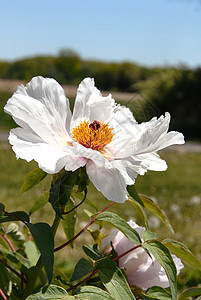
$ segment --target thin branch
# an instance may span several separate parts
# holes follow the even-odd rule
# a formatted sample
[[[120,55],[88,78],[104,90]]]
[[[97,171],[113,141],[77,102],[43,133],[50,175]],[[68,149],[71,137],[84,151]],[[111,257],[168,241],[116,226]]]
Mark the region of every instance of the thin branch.
[[[86,231],[87,228],[92,224],[93,224],[98,216],[105,211],[114,204],[117,202],[114,201],[112,202],[100,212],[91,220],[89,222],[86,226],[71,239],[65,243],[54,249],[54,252],[56,252],[60,250],[71,243],[72,242],[85,231]]]
[[[4,300],[7,300],[8,299],[4,293],[3,292],[1,288],[0,289],[0,294]]]
[[[27,222],[22,219],[14,214],[12,213],[10,213],[6,211],[4,211],[4,213],[15,218],[17,220],[23,222],[27,227]]]
[[[88,275],[83,279],[75,285],[73,286],[68,289],[67,288],[67,292],[68,292],[76,288],[81,285],[81,284],[85,282],[98,272],[98,270],[96,269],[94,270]],[[142,246],[141,244],[136,246],[135,246],[127,251],[118,256],[113,259],[113,261],[115,261],[131,252]]]
[[[142,247],[141,243],[140,245],[134,246],[134,247],[130,249],[118,256],[113,259],[113,261],[115,261],[126,255],[131,252],[135,250],[140,247]]]
[[[26,283],[28,281],[23,277],[25,276],[23,276],[10,266],[5,262],[4,261],[0,259],[0,263],[1,263],[7,268],[15,274],[23,281]]]
[[[87,193],[87,189],[85,189],[85,194],[83,200],[77,205],[70,210],[66,212],[63,212],[62,215],[66,215],[70,213],[71,212],[76,209],[85,201]]]
[[[68,292],[76,288],[86,281],[98,272],[98,270],[96,269],[94,270],[87,276],[82,280],[75,285],[67,289],[67,293]]]
[[[1,234],[0,232],[0,236],[6,241],[10,248],[13,252],[17,252],[16,251],[14,247],[11,242],[5,234]]]

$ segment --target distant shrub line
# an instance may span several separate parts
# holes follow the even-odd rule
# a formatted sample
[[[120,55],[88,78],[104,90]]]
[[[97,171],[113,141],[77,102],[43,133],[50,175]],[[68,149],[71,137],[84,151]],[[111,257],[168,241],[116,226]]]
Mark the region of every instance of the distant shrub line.
[[[201,124],[200,120],[201,112],[201,68],[191,69],[184,66],[177,68],[170,67],[156,68],[150,68],[134,64],[130,62],[114,63],[110,63],[95,61],[88,61],[84,60],[75,52],[69,49],[65,49],[60,52],[58,56],[39,56],[20,60],[13,62],[0,61],[0,78],[11,79],[18,79],[28,81],[33,77],[37,75],[54,78],[61,84],[78,84],[84,77],[94,77],[98,88],[102,90],[112,90],[137,93],[143,96],[143,109],[150,110],[150,105],[157,110],[158,115],[162,114],[166,111],[169,111],[173,117],[173,121],[171,125],[172,130],[182,131],[187,139],[197,139],[201,140]],[[146,118],[135,116],[141,121],[146,121]],[[147,118],[151,117],[148,113]]]

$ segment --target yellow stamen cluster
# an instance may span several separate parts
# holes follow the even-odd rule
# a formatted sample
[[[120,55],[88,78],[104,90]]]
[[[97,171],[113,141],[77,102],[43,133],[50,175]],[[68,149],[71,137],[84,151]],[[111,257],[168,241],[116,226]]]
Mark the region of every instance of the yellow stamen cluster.
[[[114,129],[108,127],[110,126],[101,121],[100,122],[96,121],[95,120],[92,124],[87,120],[82,120],[84,121],[80,121],[79,125],[73,128],[71,132],[71,134],[72,138],[76,140],[79,143],[87,148],[92,148],[90,149],[96,150],[102,153],[104,153],[104,147],[110,143],[113,139],[114,134],[113,134],[112,130]]]

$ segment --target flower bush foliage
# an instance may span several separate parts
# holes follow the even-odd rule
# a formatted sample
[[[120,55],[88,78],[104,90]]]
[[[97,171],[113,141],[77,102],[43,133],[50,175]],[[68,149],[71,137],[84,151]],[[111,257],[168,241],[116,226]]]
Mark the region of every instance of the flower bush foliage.
[[[116,104],[111,95],[103,97],[91,78],[85,78],[79,85],[73,111],[71,112],[68,101],[61,86],[53,79],[40,77],[35,77],[25,86],[21,85],[5,105],[5,112],[11,115],[19,127],[10,130],[9,141],[17,157],[28,161],[35,160],[39,166],[27,176],[20,192],[26,192],[48,176],[52,177],[51,187],[35,203],[28,214],[22,211],[7,212],[4,204],[0,204],[0,221],[2,225],[0,235],[0,257],[1,271],[0,294],[3,299],[147,299],[177,299],[177,289],[176,278],[183,266],[181,261],[186,261],[196,268],[201,270],[201,262],[181,243],[171,239],[158,240],[156,233],[150,232],[145,210],[149,208],[172,232],[173,230],[167,218],[160,208],[150,199],[137,193],[134,185],[136,177],[144,174],[147,170],[164,171],[167,167],[166,162],[159,157],[157,151],[174,144],[184,144],[184,136],[178,132],[168,132],[170,117],[168,113],[158,118],[153,118],[148,122],[138,124],[128,108]],[[94,245],[83,245],[83,250],[89,259],[81,258],[75,266],[71,278],[67,281],[54,273],[54,254],[71,244],[95,222],[100,226],[94,235]],[[123,203],[127,200],[139,211],[144,227],[140,227],[131,220],[128,222],[108,209],[117,203]],[[33,224],[29,216],[48,202],[51,203],[55,217],[52,226],[44,222]],[[101,212],[95,207],[92,200],[86,199],[89,180],[110,202]],[[96,212],[88,212],[89,222],[75,234],[75,213],[85,200]],[[59,246],[55,247],[56,232],[61,219],[64,227],[67,241]],[[116,228],[111,234],[104,238],[101,232],[102,227],[106,222]],[[22,237],[15,223],[21,222],[26,229],[27,235]],[[59,279],[60,285],[55,285],[55,278]],[[12,222],[7,226],[7,222]]]

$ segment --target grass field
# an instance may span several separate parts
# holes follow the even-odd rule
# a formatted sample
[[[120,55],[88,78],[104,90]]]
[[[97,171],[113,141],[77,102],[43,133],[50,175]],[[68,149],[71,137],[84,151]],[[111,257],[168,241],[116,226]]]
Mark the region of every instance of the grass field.
[[[161,152],[161,156],[168,162],[168,170],[165,172],[153,172],[149,171],[145,176],[139,176],[136,181],[136,187],[139,193],[152,197],[166,213],[175,231],[174,237],[168,229],[150,214],[148,214],[152,230],[157,232],[160,238],[171,237],[178,240],[187,245],[196,256],[201,259],[201,242],[200,238],[201,220],[201,213],[200,209],[201,201],[201,186],[200,177],[201,153],[169,152]],[[20,195],[20,189],[25,177],[36,165],[34,162],[27,163],[21,159],[17,160],[8,143],[2,142],[0,144],[0,202],[5,203],[7,211],[18,210],[24,210],[28,212],[33,204],[43,191],[49,188],[51,180],[51,175],[31,191]],[[192,286],[201,283],[201,273],[188,269],[181,272],[179,283],[180,287]],[[57,266],[61,265],[64,269],[69,271],[73,261],[77,260],[79,254],[79,250],[73,253],[69,246],[69,249],[62,250],[61,255],[57,259]],[[8,93],[0,93],[0,130],[7,130],[13,127],[14,123],[10,117],[3,113],[3,107],[10,94]],[[124,204],[116,204],[112,207],[112,211],[117,212],[128,220],[134,217],[139,223],[139,219],[134,209],[128,202]],[[32,219],[33,222],[44,221],[52,222],[54,215],[49,203],[41,211],[33,214]],[[88,198],[93,201],[100,209],[108,205],[108,201],[90,185]],[[77,231],[81,225],[88,221],[88,217],[83,212],[83,207],[90,208],[85,205],[78,210],[78,220],[76,230]],[[88,232],[79,239],[78,244],[88,242],[93,242]],[[58,244],[65,238],[62,230],[60,230]]]

